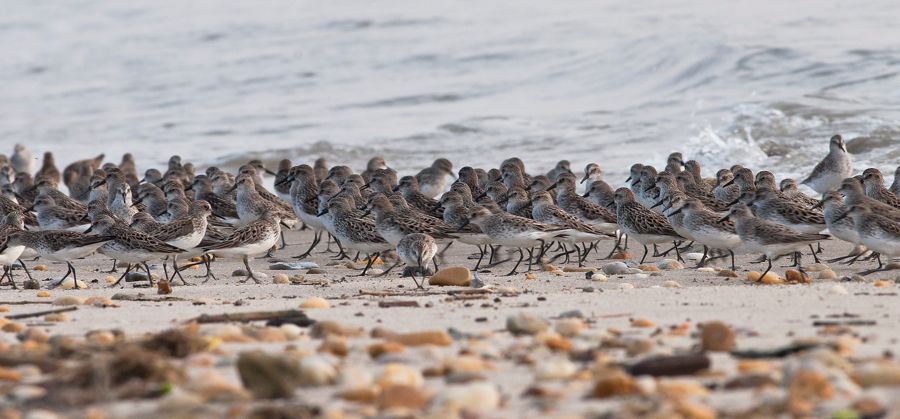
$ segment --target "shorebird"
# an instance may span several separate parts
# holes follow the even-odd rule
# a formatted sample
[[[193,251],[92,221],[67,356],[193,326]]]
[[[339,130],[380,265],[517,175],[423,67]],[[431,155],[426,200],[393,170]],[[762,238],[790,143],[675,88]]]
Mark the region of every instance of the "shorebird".
[[[282,199],[288,202],[291,202],[290,190],[291,186],[291,182],[283,182],[289,175],[290,170],[292,167],[292,162],[288,159],[283,159],[279,161],[278,168],[275,175],[274,186],[277,195]]]
[[[743,243],[749,251],[764,254],[768,262],[767,269],[762,273],[762,278],[772,269],[772,261],[786,255],[794,255],[796,264],[802,273],[801,256],[802,249],[815,243],[829,238],[827,234],[809,233],[804,233],[774,222],[754,217],[747,205],[734,205],[726,216],[720,219],[724,221],[731,220],[735,225],[735,229]]]
[[[77,283],[77,276],[75,268],[70,261],[87,256],[115,238],[107,235],[93,235],[77,232],[57,230],[37,231],[22,231],[14,232],[8,235],[6,243],[0,247],[0,253],[4,252],[7,248],[15,246],[23,246],[36,252],[39,257],[49,260],[66,263],[68,268],[66,273],[54,286],[61,284],[71,274]]]
[[[18,212],[12,212],[4,216],[0,226],[0,248],[4,248],[0,253],[0,263],[4,268],[4,276],[8,277],[11,285],[15,289],[17,288],[12,273],[12,265],[17,262],[21,265],[30,279],[32,278],[30,273],[24,263],[20,258],[25,250],[25,246],[20,244],[18,245],[7,246],[8,238],[10,234],[24,230],[24,216]]]
[[[394,247],[378,234],[375,226],[375,222],[367,218],[355,216],[354,209],[346,198],[337,197],[329,201],[326,209],[317,214],[323,221],[327,229],[340,243],[343,249],[352,250],[367,254],[368,262],[359,276],[364,276],[375,260],[377,255]]]
[[[454,230],[453,235],[457,237],[457,240],[463,243],[476,246],[480,252],[478,261],[473,269],[477,271],[484,256],[485,250],[482,246],[487,246],[491,244],[490,238],[480,230],[480,228],[476,225],[469,223],[468,215],[471,208],[467,207],[464,202],[461,195],[455,191],[451,190],[444,194],[438,204],[443,208],[443,215],[442,219]]]
[[[438,268],[434,260],[438,247],[433,237],[426,234],[414,233],[406,236],[397,243],[397,253],[403,263],[409,267],[404,272],[404,276],[411,276],[416,284],[417,289],[423,289],[424,279],[421,284],[416,278],[416,274],[421,274],[423,277],[429,275],[428,264],[433,262],[436,272]]]
[[[740,187],[732,182],[734,176],[729,169],[722,169],[718,171],[716,176],[717,182],[713,190],[713,195],[719,200],[727,203],[736,200],[740,195],[741,191]]]
[[[878,253],[878,268],[861,272],[864,276],[874,272],[887,270],[881,260],[881,255],[892,257],[900,256],[900,222],[890,218],[873,213],[867,204],[858,204],[850,207],[848,211],[840,218],[851,217],[859,235],[861,243],[873,251]]]
[[[306,164],[292,167],[286,177],[279,182],[290,185],[290,200],[294,214],[307,226],[313,229],[314,233],[313,241],[307,251],[293,258],[302,259],[308,257],[321,240],[322,233],[325,229],[324,223],[316,216],[319,212],[318,182],[314,168]]]
[[[579,183],[584,183],[588,181],[594,182],[597,181],[603,181],[603,172],[599,165],[595,163],[588,163],[584,170],[585,174]]]
[[[35,161],[32,154],[24,144],[15,143],[13,155],[10,158],[10,162],[14,171],[17,172],[32,173],[34,170]]]
[[[900,166],[898,166],[895,170],[894,175],[893,182],[889,190],[897,196],[900,197]]]
[[[610,208],[614,203],[614,192],[609,184],[602,180],[593,180],[590,184],[583,196],[594,203],[603,208]]]
[[[708,209],[698,200],[694,198],[686,198],[679,207],[675,208],[672,214],[684,213],[682,223],[689,233],[690,239],[704,245],[704,254],[697,266],[703,266],[707,260],[708,249],[715,249],[727,250],[731,257],[731,267],[732,271],[736,270],[734,256],[734,250],[743,244],[736,231],[734,223],[722,220],[719,214]]]
[[[457,238],[449,233],[454,229],[439,219],[425,216],[417,217],[409,210],[404,211],[401,207],[396,209],[389,199],[385,195],[378,194],[371,196],[366,206],[366,210],[374,215],[376,232],[393,246],[397,246],[400,240],[407,235],[415,233],[424,233],[438,240],[448,241]]]
[[[437,158],[431,166],[422,170],[415,176],[418,181],[421,193],[430,198],[434,198],[443,193],[446,187],[448,177],[455,177],[452,164],[447,158]]]
[[[313,167],[316,178],[319,182],[325,179],[328,174],[329,168],[327,160],[321,157],[315,160]]]
[[[103,153],[94,158],[81,160],[72,163],[65,167],[62,174],[63,183],[68,187],[74,183],[79,178],[79,174],[83,172],[82,166],[89,166],[93,171],[99,168],[105,156]]]
[[[198,247],[205,237],[208,226],[208,218],[212,213],[212,209],[208,202],[200,200],[193,202],[187,215],[176,219],[168,223],[160,225],[150,233],[156,238],[168,244],[184,250],[187,258],[204,254]],[[183,283],[187,284],[181,275],[177,263],[178,254],[172,254],[173,277],[177,274]]]
[[[437,207],[438,201],[420,192],[418,181],[412,176],[405,176],[400,179],[395,191],[400,193],[409,205],[425,213],[433,216],[440,217],[441,213]]]
[[[45,178],[57,184],[61,181],[61,176],[60,172],[56,166],[54,156],[50,151],[44,153],[42,165],[35,174],[35,179],[41,178]]]
[[[558,206],[554,205],[551,196],[548,192],[538,192],[532,199],[532,219],[546,224],[567,228],[563,232],[565,237],[558,239],[562,242],[572,244],[577,252],[579,266],[583,266],[584,259],[586,259],[589,248],[585,243],[582,250],[578,247],[578,243],[594,242],[613,238],[614,235],[603,231],[584,222],[574,215],[567,212]],[[564,245],[563,250],[568,257],[569,252]]]
[[[370,159],[367,163],[366,169],[360,174],[366,182],[369,182],[376,171],[388,168],[384,158],[380,156],[375,156]],[[316,176],[319,176],[318,172]]]
[[[65,230],[83,232],[89,228],[90,223],[86,222],[87,211],[79,211],[57,206],[53,198],[48,195],[44,195],[36,198],[32,206],[25,211],[37,210],[37,219],[41,229],[46,230]]]
[[[146,271],[148,282],[153,285],[151,273],[147,262],[152,260],[161,259],[171,255],[175,255],[184,252],[180,248],[170,245],[155,237],[130,228],[129,226],[106,215],[99,215],[87,232],[95,232],[112,240],[102,245],[97,251],[119,262],[124,262],[128,264],[126,270],[112,286],[118,285],[121,281],[131,270],[134,264],[142,264]]]
[[[618,228],[616,220],[616,215],[611,211],[594,203],[575,193],[575,176],[571,174],[563,174],[558,177],[558,181],[547,189],[555,189],[557,205],[564,210],[574,215],[584,222],[605,233],[614,234]]]
[[[550,170],[545,176],[552,182],[556,181],[557,178],[560,174],[565,173],[572,174],[571,167],[571,163],[567,160],[560,160],[553,169]]]
[[[850,263],[853,262],[866,252],[866,248],[861,244],[860,237],[852,218],[844,216],[849,209],[844,203],[841,197],[837,192],[832,191],[823,194],[822,199],[814,205],[818,208],[823,208],[823,213],[829,233],[835,237],[856,245],[855,249],[845,256],[829,260],[828,262],[832,263],[849,258],[853,258]]]
[[[867,168],[862,175],[862,182],[863,182],[866,195],[873,199],[896,208],[900,209],[900,198],[888,189],[884,187],[884,180],[880,170],[873,168]]]
[[[519,266],[524,258],[523,248],[528,248],[529,254],[529,271],[532,266],[533,247],[540,244],[539,261],[543,253],[545,241],[565,237],[565,233],[560,232],[565,228],[544,224],[531,219],[517,216],[503,212],[493,213],[486,208],[480,207],[472,210],[469,215],[469,222],[478,226],[483,232],[489,236],[493,244],[497,244],[517,248],[519,252],[520,258],[507,276],[515,275]]]
[[[684,166],[683,155],[681,152],[672,152],[667,158],[666,166],[666,170],[674,175],[684,170]]]
[[[665,217],[643,206],[636,201],[633,192],[626,188],[618,188],[615,193],[616,217],[619,229],[624,234],[639,242],[644,248],[644,253],[640,262],[643,263],[649,251],[647,245],[679,241],[683,239],[671,226]],[[678,254],[677,242],[675,248]]]
[[[799,190],[797,183],[793,179],[787,178],[780,183],[780,188],[782,196],[795,201],[804,206],[813,206],[820,200],[808,196]]]
[[[871,198],[865,195],[863,185],[859,179],[853,178],[847,178],[842,182],[838,192],[844,196],[844,201],[848,206],[859,205],[866,205],[870,211],[878,215],[884,216],[893,219],[900,219],[900,209]]]
[[[224,257],[231,256],[240,256],[247,271],[247,276],[242,283],[252,278],[256,284],[262,283],[254,274],[249,264],[249,257],[265,253],[277,243],[281,233],[280,220],[277,213],[266,212],[256,219],[236,230],[220,241],[203,246],[205,252]]]
[[[838,188],[843,180],[852,175],[853,168],[853,164],[851,156],[847,150],[841,135],[834,135],[829,142],[829,154],[820,162],[815,167],[810,175],[800,183],[810,187],[817,192],[821,194]]]

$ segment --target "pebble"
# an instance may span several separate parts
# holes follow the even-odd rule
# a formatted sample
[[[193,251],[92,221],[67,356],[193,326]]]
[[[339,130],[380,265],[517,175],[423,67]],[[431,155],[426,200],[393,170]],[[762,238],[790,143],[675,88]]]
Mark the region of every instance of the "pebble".
[[[233,271],[231,275],[233,277],[246,277],[247,275],[247,271],[243,269],[237,269]]]
[[[58,286],[65,290],[78,289],[87,289],[88,285],[84,281],[80,280],[75,280],[74,278],[68,277]]]
[[[719,271],[717,275],[721,277],[734,278],[738,278],[739,276],[736,272],[728,269],[723,269]]]
[[[38,289],[42,288],[40,282],[36,279],[28,279],[30,280],[25,280],[23,283],[23,288],[26,289]]]
[[[617,287],[621,290],[630,290],[635,288],[633,284],[629,283],[620,283]]]
[[[711,321],[702,324],[701,335],[701,349],[705,351],[720,352],[729,352],[734,348],[736,339],[734,330],[726,323],[719,321]]]
[[[485,413],[496,409],[500,406],[501,400],[500,392],[494,384],[487,382],[476,382],[463,385],[449,385],[436,395],[433,404],[438,408],[452,410],[464,410],[470,414]]]
[[[98,307],[114,307],[115,305],[111,299],[107,297],[101,296],[91,296],[84,300],[83,304],[86,305]]]
[[[658,268],[664,270],[681,270],[685,268],[684,264],[676,260],[670,259],[664,259],[656,263]]]
[[[571,310],[560,313],[559,317],[562,318],[577,318],[579,319],[584,318],[584,314],[579,310]]]
[[[343,357],[347,356],[349,352],[349,348],[347,344],[346,338],[334,335],[330,335],[325,338],[320,346],[317,350],[324,353],[329,353],[339,357]]]
[[[420,346],[424,345],[447,346],[451,345],[453,342],[453,338],[446,332],[439,330],[433,331],[426,331],[398,334],[389,337],[388,340],[400,343],[407,346]]]
[[[633,357],[647,353],[652,351],[656,348],[656,344],[654,340],[647,338],[631,338],[624,341],[626,352],[629,357]]]
[[[650,265],[641,265],[637,267],[637,268],[645,272],[656,272],[661,271],[659,270],[661,269],[656,266]]]
[[[323,298],[319,297],[310,297],[301,303],[300,308],[311,309],[325,309],[330,308],[330,303]]]
[[[702,253],[692,252],[693,253],[688,253],[683,255],[685,260],[687,260],[698,261],[702,259],[703,255]]]
[[[104,346],[112,344],[116,341],[116,337],[113,333],[109,331],[102,330],[100,331],[92,331],[87,333],[86,338],[87,341],[94,344]]]
[[[876,280],[873,284],[874,287],[881,288],[891,287],[893,284],[893,282],[888,280]]]
[[[662,286],[666,288],[682,288],[682,285],[676,281],[668,280],[663,283]]]
[[[373,277],[382,275],[385,271],[383,269],[375,268],[371,268],[367,271],[366,275],[368,276],[372,276]]]
[[[80,297],[74,296],[64,296],[60,297],[53,301],[53,305],[64,306],[80,305],[84,304],[84,299]]]
[[[600,377],[595,383],[591,393],[594,398],[606,398],[622,396],[628,396],[641,394],[642,390],[632,376],[622,371],[615,370]]]
[[[865,388],[872,387],[893,387],[900,386],[900,364],[894,362],[884,361],[878,362],[870,362],[856,368],[853,373],[853,377],[858,384]]]
[[[579,318],[562,318],[557,320],[554,329],[559,334],[566,337],[572,337],[580,335],[587,327],[583,320]]]
[[[635,257],[629,252],[625,251],[621,251],[616,253],[612,255],[610,259],[623,260],[632,259]]]
[[[69,316],[65,313],[52,313],[45,316],[44,315],[44,320],[48,322],[66,322],[70,320]]]
[[[608,281],[608,277],[602,273],[596,272],[590,276],[590,280],[600,282],[606,282]]]
[[[549,328],[549,322],[542,318],[531,314],[520,313],[520,314],[510,316],[507,318],[506,325],[507,330],[514,334],[519,335],[525,334],[529,335],[533,335],[546,330]]]
[[[711,361],[706,355],[700,354],[688,354],[682,355],[662,356],[644,359],[631,366],[628,371],[634,375],[667,376],[690,375],[709,368]]]
[[[714,268],[710,267],[703,267],[695,269],[699,272],[703,272],[712,273],[717,271]]]
[[[300,360],[299,367],[300,371],[298,377],[300,385],[305,386],[319,386],[332,384],[336,379],[337,375],[337,371],[331,361],[323,356],[315,355],[311,355],[305,357]]]
[[[825,280],[836,280],[838,277],[836,273],[833,270],[829,269],[824,269],[824,270],[818,272],[818,279]]]
[[[645,319],[639,318],[637,319],[632,319],[630,322],[631,327],[642,328],[649,328],[656,327],[656,324],[652,321],[648,319]]]
[[[418,388],[422,386],[424,382],[424,377],[420,371],[409,366],[397,363],[391,363],[384,366],[381,372],[377,377],[376,382],[382,389],[396,385],[403,385]]]
[[[306,274],[313,275],[317,275],[326,274],[327,272],[323,269],[314,268],[312,269],[307,270]]]
[[[315,269],[320,267],[317,263],[311,262],[277,262],[279,263],[274,263],[269,266],[269,270],[294,270],[311,269]]]
[[[677,399],[685,397],[703,397],[709,395],[709,390],[703,384],[696,380],[680,378],[659,379],[656,384],[656,390],[661,394],[672,399]]]
[[[291,283],[290,279],[287,275],[280,273],[273,275],[273,283],[276,284],[289,284]]]
[[[623,262],[612,262],[604,265],[602,269],[605,274],[610,275],[621,275],[630,273],[630,268]]]
[[[381,343],[376,343],[368,346],[367,351],[370,357],[374,359],[378,358],[382,355],[387,354],[392,354],[401,353],[407,350],[405,346],[397,342],[385,342]]]
[[[538,380],[563,380],[573,377],[577,371],[577,368],[575,364],[566,358],[558,357],[554,357],[550,359],[540,362],[536,368],[535,375]]]
[[[40,290],[42,291],[38,291],[36,294],[37,297],[45,297],[43,298],[49,297],[51,296],[50,292],[45,290]]]
[[[816,263],[806,266],[804,266],[804,270],[808,271],[809,272],[820,272],[826,270],[831,270],[831,268],[827,265],[820,263]]]
[[[785,272],[785,278],[787,282],[798,283],[811,283],[811,280],[809,276],[803,274],[797,270],[793,269],[787,269]]]
[[[561,270],[564,272],[595,272],[597,268],[589,267],[588,267],[566,266]]]
[[[35,271],[46,271],[49,269],[47,265],[39,264],[40,265],[35,265],[32,269]]]
[[[833,285],[829,290],[829,294],[834,295],[848,295],[849,293],[847,289],[840,285]]]
[[[429,279],[429,285],[438,286],[462,286],[469,287],[472,283],[472,273],[467,267],[449,267],[440,270]]]
[[[352,326],[346,326],[331,320],[324,320],[318,321],[311,327],[310,334],[313,338],[323,338],[330,334],[335,334],[340,336],[353,337],[360,337],[365,333],[361,328]]]
[[[424,408],[430,399],[424,391],[416,387],[401,385],[395,385],[387,388],[382,391],[377,401],[377,406],[381,411],[392,409],[406,409],[414,411],[418,411]]]
[[[634,275],[635,280],[636,279],[645,279],[650,277],[650,275],[646,274],[638,274],[640,273]]]
[[[157,294],[162,295],[166,295],[171,294],[173,290],[169,281],[163,279],[157,282]]]
[[[0,381],[17,382],[21,381],[23,375],[18,371],[13,369],[0,367]]]

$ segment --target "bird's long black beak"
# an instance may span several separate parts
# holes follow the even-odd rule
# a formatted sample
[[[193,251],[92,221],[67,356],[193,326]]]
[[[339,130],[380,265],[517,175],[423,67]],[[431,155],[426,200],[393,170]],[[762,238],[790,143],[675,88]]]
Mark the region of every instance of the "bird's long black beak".
[[[607,204],[607,208],[615,209],[616,206],[614,202],[609,202],[611,203]]]
[[[34,206],[35,205],[32,205],[24,209],[24,212],[31,212],[33,210]]]
[[[393,193],[394,192],[398,192],[400,188],[400,187],[401,186],[397,185],[392,188]]]
[[[741,199],[741,197],[738,197],[738,198],[728,203],[727,204],[728,207],[730,207],[738,203]]]
[[[107,183],[106,179],[104,179],[99,181],[92,183],[91,185],[91,189],[95,189],[98,187],[103,185]]]
[[[277,175],[277,173],[267,168],[263,168],[265,167],[262,168],[265,173],[273,176]]]
[[[84,232],[84,234],[88,234],[91,233],[94,226],[93,224],[87,228]]]
[[[681,207],[676,210],[668,214],[671,216],[677,215],[677,214],[681,213],[684,207]],[[668,207],[671,208],[671,206]]]
[[[584,177],[583,177],[579,183],[580,184],[582,184],[586,182],[589,178],[589,174],[586,173]]]
[[[590,196],[590,191],[585,192],[582,196],[582,197],[586,198]]]
[[[481,194],[477,197],[473,199],[476,201],[476,202],[483,198],[487,196],[487,192],[485,192]]]
[[[238,185],[236,182],[232,187],[225,192],[229,194],[235,191],[238,186]]]
[[[632,176],[628,176],[625,181],[626,182],[630,182],[632,180]]]
[[[362,215],[362,217],[365,217],[371,214],[371,208],[366,208]]]
[[[723,187],[727,187],[733,184],[735,180],[735,178],[733,178],[731,179],[723,185],[721,186]]]
[[[651,209],[655,208],[663,204],[663,203],[666,199],[664,198],[662,199],[661,199],[652,206],[649,208]]]
[[[719,223],[724,222],[729,220],[730,218],[730,214],[728,214],[718,220]]]
[[[274,186],[278,186],[291,182],[293,182],[294,178],[293,176],[290,176],[286,177],[277,182],[275,182]]]
[[[432,208],[432,212],[436,211],[442,208],[442,204],[439,202]]]
[[[330,211],[326,208],[317,214],[317,217],[320,217],[328,213]]]
[[[552,184],[546,188],[546,191],[550,191],[556,188],[558,184],[559,183],[554,183]]]
[[[146,176],[145,178],[141,178],[138,182],[138,184],[141,184],[146,182]]]

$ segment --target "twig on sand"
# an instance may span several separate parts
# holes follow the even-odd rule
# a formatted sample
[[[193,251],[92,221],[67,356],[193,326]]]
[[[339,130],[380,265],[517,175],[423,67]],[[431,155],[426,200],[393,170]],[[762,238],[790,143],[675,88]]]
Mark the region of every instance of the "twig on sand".
[[[292,310],[264,311],[231,313],[213,314],[203,314],[195,318],[185,321],[189,323],[193,322],[202,323],[239,322],[282,320],[287,319],[308,319],[304,311],[291,309]]]
[[[76,306],[65,307],[56,309],[27,313],[4,316],[8,319],[21,319],[35,317],[43,316],[43,315],[74,311],[79,308]]]

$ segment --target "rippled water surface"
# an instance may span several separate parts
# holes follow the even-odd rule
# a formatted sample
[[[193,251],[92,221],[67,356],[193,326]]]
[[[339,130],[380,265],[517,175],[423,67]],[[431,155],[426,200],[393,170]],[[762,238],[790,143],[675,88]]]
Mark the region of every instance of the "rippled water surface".
[[[636,161],[660,164],[669,151],[682,150],[711,168],[736,162],[774,169],[787,176],[805,173],[827,150],[827,138],[842,132],[861,169],[872,165],[891,172],[900,159],[900,1],[799,1],[781,2],[540,0],[536,1],[260,1],[256,2],[188,1],[0,1],[0,41],[4,46],[0,68],[0,144],[11,150],[13,142],[27,142],[36,153],[53,148],[63,163],[104,151],[116,161],[125,150],[135,152],[139,164],[160,164],[173,152],[193,161],[226,164],[251,157],[311,159],[320,155],[361,169],[369,155],[384,154],[391,166],[409,172],[443,155],[460,164],[495,166],[505,157],[518,154],[536,171],[549,169],[560,158],[569,158],[577,168],[596,160],[614,180]]]

